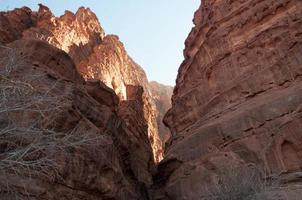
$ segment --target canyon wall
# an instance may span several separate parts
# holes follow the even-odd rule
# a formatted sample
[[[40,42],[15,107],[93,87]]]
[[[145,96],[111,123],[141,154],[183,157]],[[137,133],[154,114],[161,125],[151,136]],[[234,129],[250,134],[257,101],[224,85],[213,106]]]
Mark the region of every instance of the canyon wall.
[[[143,70],[129,56],[117,36],[105,34],[96,17],[89,9],[80,8],[75,14],[67,11],[60,17],[55,17],[47,7],[40,5],[39,11],[35,12],[26,7],[12,11],[0,13],[0,73],[1,77],[0,108],[0,195],[6,199],[26,198],[32,199],[135,199],[180,200],[194,200],[204,198],[209,186],[216,184],[219,173],[224,170],[240,166],[257,168],[266,178],[278,176],[283,185],[276,191],[268,191],[272,194],[277,193],[279,200],[282,192],[288,194],[287,199],[296,200],[293,195],[301,197],[302,159],[302,83],[302,2],[298,0],[266,0],[226,1],[204,0],[194,16],[195,25],[185,43],[184,61],[180,67],[172,99],[172,107],[164,117],[164,123],[170,128],[172,136],[160,124],[163,114],[171,104],[167,99],[172,89],[153,83],[149,83]],[[162,159],[163,151],[160,137],[166,142],[165,157],[159,164],[156,174],[152,177],[156,163]]]
[[[171,88],[167,87],[168,94],[160,92],[167,86],[162,86],[153,90],[142,68],[131,59],[117,36],[106,35],[94,13],[87,8],[80,8],[75,14],[68,11],[56,18],[46,6],[40,5],[39,11],[35,12],[26,7],[6,12],[0,12],[0,78],[1,84],[0,101],[0,165],[1,171],[0,196],[6,199],[138,199],[149,199],[148,190],[153,182],[152,177],[156,168],[155,164],[162,159],[163,147],[160,138],[169,138],[169,131],[163,128],[162,119],[170,103]]]
[[[21,39],[0,48],[0,82],[1,86],[0,91],[0,166],[1,170],[0,193],[1,199],[74,199],[78,200],[111,199],[148,199],[147,189],[152,183],[152,173],[155,167],[151,145],[146,132],[147,123],[142,116],[143,103],[141,100],[143,91],[141,87],[137,92],[131,88],[131,97],[135,95],[133,102],[129,100],[126,112],[121,109],[118,96],[102,82],[95,80],[85,81],[78,72],[74,63],[69,55],[41,40],[27,39]],[[126,118],[128,107],[140,113],[140,124],[136,126],[134,130],[128,128]]]
[[[142,87],[144,91],[142,95],[143,106],[144,120],[130,116],[129,117],[142,123],[147,122],[147,128],[144,133],[148,135],[152,147],[155,161],[158,162],[162,159],[163,149],[159,134],[158,126],[162,126],[162,118],[158,121],[158,113],[150,90],[150,86],[145,73],[142,68],[129,57],[123,45],[117,36],[111,35],[106,35],[99,22],[95,14],[88,8],[81,7],[75,14],[69,11],[65,11],[65,14],[56,18],[46,6],[40,4],[39,10],[35,12],[25,7],[7,12],[1,12],[0,17],[0,43],[5,44],[21,38],[27,38],[43,40],[68,53],[75,63],[78,71],[87,80],[95,79],[101,81],[106,85],[114,90],[121,102],[121,110],[126,110],[123,107],[123,102],[128,101],[127,96],[128,93],[127,88],[132,88],[132,86]],[[128,120],[128,116],[122,115],[126,121]],[[134,124],[128,124],[129,128]],[[160,121],[160,125],[156,122]]]
[[[171,107],[171,99],[173,91],[173,87],[171,86],[164,85],[154,81],[150,81],[150,85],[152,97],[154,100],[158,113],[157,118],[157,122],[162,143],[164,144],[168,142],[171,137],[171,134],[168,128],[163,124],[162,119],[163,119],[165,114]]]
[[[261,0],[227,1],[203,0],[194,17],[194,27],[186,40],[184,54],[185,59],[180,67],[172,99],[172,107],[165,116],[164,121],[172,133],[172,140],[166,151],[165,159],[160,163],[155,186],[154,199],[187,199],[193,200],[202,198],[205,191],[205,184],[210,183],[219,170],[241,164],[255,166],[264,173],[267,177],[277,175],[286,183],[298,181],[301,177],[302,161],[302,135],[301,131],[302,115],[302,2],[298,0]]]

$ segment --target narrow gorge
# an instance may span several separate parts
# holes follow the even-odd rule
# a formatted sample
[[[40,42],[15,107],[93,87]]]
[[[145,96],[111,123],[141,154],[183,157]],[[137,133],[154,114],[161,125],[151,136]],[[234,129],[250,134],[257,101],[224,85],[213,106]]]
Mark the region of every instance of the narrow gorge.
[[[184,200],[302,200],[302,4],[301,0],[203,0],[194,15],[194,26],[185,42],[184,59],[178,71],[175,88],[147,80],[146,72],[130,56],[117,35],[106,35],[97,17],[89,8],[82,7],[75,13],[66,10],[62,16],[56,17],[47,6],[40,4],[37,11],[24,7],[0,13],[0,199],[7,200],[21,199],[38,200]]]

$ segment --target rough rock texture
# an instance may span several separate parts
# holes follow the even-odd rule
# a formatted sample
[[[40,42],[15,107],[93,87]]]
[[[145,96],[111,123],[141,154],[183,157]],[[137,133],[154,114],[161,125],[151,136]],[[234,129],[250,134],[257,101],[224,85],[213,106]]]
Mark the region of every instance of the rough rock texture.
[[[146,122],[129,130],[127,123],[133,123],[131,116],[135,116],[131,112],[129,117],[122,109],[132,109],[142,116],[142,88],[130,87],[127,94],[130,100],[119,106],[119,100],[113,90],[96,80],[85,82],[78,72],[74,63],[66,53],[42,41],[29,39],[22,39],[0,48],[1,101],[0,105],[0,164],[1,170],[0,193],[1,199],[126,199],[148,199],[146,189],[152,182],[151,173],[155,167],[150,142],[145,134]],[[12,136],[18,133],[17,128],[27,127],[18,138]],[[23,155],[15,159],[19,150]],[[46,159],[41,165],[32,165]],[[37,137],[40,132],[44,133],[41,138]],[[122,119],[119,112],[126,116]],[[23,146],[27,148],[22,152]],[[38,116],[42,117],[41,123]],[[55,137],[55,133],[61,133]],[[28,103],[27,98],[31,98]],[[33,138],[28,137],[33,134]],[[8,96],[8,94],[17,96]]]
[[[173,87],[171,86],[164,85],[154,81],[150,81],[150,85],[152,97],[154,101],[157,108],[158,113],[157,118],[157,122],[161,139],[161,140],[164,144],[169,141],[170,137],[171,139],[171,134],[169,129],[164,125],[162,121],[165,114],[171,107],[171,99],[173,91]]]
[[[115,91],[121,101],[126,101],[127,93],[126,89],[128,85],[139,86],[143,87],[144,91],[143,96],[143,110],[145,119],[137,119],[143,123],[146,119],[148,127],[147,132],[151,142],[155,161],[161,161],[163,152],[162,145],[159,136],[157,122],[157,111],[151,95],[147,78],[142,68],[135,63],[127,54],[122,44],[116,36],[106,36],[95,14],[88,9],[82,7],[74,14],[68,11],[63,15],[59,17],[55,17],[47,7],[40,4],[39,10],[36,13],[25,7],[7,12],[0,12],[0,43],[4,44],[22,38],[33,38],[43,40],[67,52],[76,64],[79,71],[86,80],[91,79],[97,79],[103,82]]]
[[[88,8],[81,7],[74,15],[71,11],[66,11],[65,14],[59,17],[55,17],[50,10],[46,6],[39,4],[40,8],[37,12],[33,12],[29,8],[25,7],[6,12],[0,12],[0,30],[1,34],[0,41],[2,43],[8,43],[21,38],[32,38],[44,40],[68,53],[72,58],[76,64],[91,54],[94,46],[99,45],[105,34],[95,14]]]
[[[145,73],[142,68],[129,57],[122,43],[120,42],[118,37],[113,35],[106,35],[99,46],[95,46],[93,53],[78,65],[78,69],[85,79],[95,79],[102,80],[106,85],[114,90],[122,102],[130,100],[128,96],[130,86],[138,87],[142,87],[143,91],[142,97],[136,100],[142,100],[144,118],[147,122],[148,127],[146,130],[146,134],[148,134],[153,150],[155,162],[161,161],[163,152],[161,139],[160,141],[157,120],[157,111],[150,91],[150,87]],[[142,120],[134,115],[136,122]],[[133,126],[133,124],[129,124],[129,126]]]
[[[20,9],[15,9],[14,11],[10,12],[0,12],[0,30],[1,36],[0,41],[2,44],[11,42],[17,39],[22,37],[22,33],[27,29],[33,26],[34,24],[33,18],[32,16],[32,12],[29,8],[25,7],[24,7]]]
[[[235,163],[253,163],[267,175],[278,174],[290,181],[297,181],[300,176],[302,167],[302,136],[301,132],[302,118],[302,85],[301,81],[302,73],[302,2],[298,0],[267,0],[225,1],[203,0],[201,6],[195,14],[194,20],[195,26],[186,41],[185,60],[180,67],[172,100],[172,107],[166,115],[164,120],[172,132],[173,140],[167,151],[164,161],[160,164],[156,184],[158,190],[155,199],[200,199],[203,192],[203,184],[208,181],[207,176],[214,173],[221,165],[230,166]]]

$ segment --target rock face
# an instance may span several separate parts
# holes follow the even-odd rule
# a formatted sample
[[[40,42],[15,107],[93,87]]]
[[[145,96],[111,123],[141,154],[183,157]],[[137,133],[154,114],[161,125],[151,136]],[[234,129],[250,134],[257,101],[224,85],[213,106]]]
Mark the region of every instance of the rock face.
[[[154,81],[151,81],[150,84],[152,96],[153,99],[157,108],[158,113],[157,118],[157,122],[159,129],[160,136],[163,143],[164,145],[170,139],[171,135],[171,134],[168,128],[163,124],[162,120],[165,114],[171,107],[171,98],[173,91],[173,87],[171,86],[164,85]]]
[[[302,2],[298,0],[226,1],[203,0],[194,17],[195,26],[186,41],[186,48],[184,52],[185,59],[179,70],[177,82],[172,99],[172,107],[166,115],[164,120],[171,130],[173,137],[172,144],[168,147],[164,160],[159,166],[159,172],[156,180],[157,192],[154,199],[201,199],[203,192],[203,184],[209,181],[208,177],[215,173],[224,166],[230,166],[236,163],[254,164],[268,176],[277,174],[283,176],[296,175],[301,173],[302,165],[302,136],[301,132],[302,118],[302,85],[301,81],[302,73]]]
[[[76,66],[68,54],[40,40],[22,39],[0,48],[1,101],[0,106],[0,165],[1,169],[0,196],[4,199],[92,199],[148,199],[146,189],[152,182],[151,173],[155,168],[151,145],[145,131],[147,122],[140,124],[129,130],[127,123],[133,123],[133,116],[143,117],[143,104],[142,97],[143,89],[134,86],[127,89],[129,101],[119,103],[119,98],[115,95],[114,91],[99,81],[85,81],[77,71]],[[127,114],[131,108],[131,115]]]
[[[144,91],[142,95],[144,119],[136,119],[141,121],[141,123],[147,122],[148,128],[146,132],[151,142],[155,161],[161,161],[163,152],[162,145],[159,136],[157,121],[158,118],[156,108],[150,92],[150,87],[146,76],[142,68],[138,65],[128,56],[126,51],[117,36],[110,35],[106,36],[95,14],[88,9],[82,7],[74,14],[68,11],[63,15],[56,18],[46,6],[40,5],[39,9],[36,13],[25,7],[8,12],[0,12],[0,43],[5,44],[21,38],[32,38],[46,41],[69,54],[75,63],[79,72],[86,80],[95,79],[100,80],[115,91],[121,102],[127,101],[127,90],[128,86],[142,87]],[[125,110],[125,108],[120,109]]]
[[[94,47],[100,43],[105,34],[97,18],[94,13],[90,11],[90,9],[82,7],[74,14],[66,10],[65,14],[60,17],[55,17],[50,10],[46,6],[39,4],[40,7],[37,13],[26,7],[7,12],[1,12],[0,29],[1,34],[0,43],[8,43],[21,38],[33,38],[43,40],[65,51],[72,57],[76,64],[91,54]]]
[[[96,79],[100,80],[115,91],[122,103],[133,100],[137,97],[139,99],[135,99],[143,101],[143,113],[144,118],[147,122],[147,126],[146,133],[150,139],[153,150],[155,162],[161,161],[163,152],[161,139],[160,140],[157,122],[157,113],[150,89],[149,83],[145,73],[142,68],[129,57],[122,43],[120,42],[118,37],[113,35],[106,35],[99,46],[95,46],[93,53],[78,65],[78,69],[85,79]],[[143,90],[142,96],[138,95],[139,96],[134,95],[130,99],[129,95],[133,87],[141,87]],[[135,121],[140,121],[140,119],[136,117]],[[129,126],[133,126],[133,124],[129,124]],[[121,109],[125,110],[126,108]]]
[[[165,142],[170,138],[169,130],[162,125],[162,118],[169,107],[172,88],[155,83],[149,83],[143,69],[131,59],[117,36],[105,34],[95,14],[86,8],[80,8],[75,14],[68,11],[56,18],[46,6],[40,5],[39,11],[35,12],[26,7],[7,12],[0,12],[0,50],[1,86],[6,84],[10,88],[17,87],[19,92],[4,89],[1,95],[0,122],[0,168],[13,170],[1,170],[0,194],[7,199],[22,198],[26,195],[30,199],[149,199],[148,189],[153,184],[152,175],[155,170],[155,163],[162,159],[163,151],[161,139]],[[11,157],[9,152],[21,152],[22,157]],[[14,104],[28,109],[15,111]],[[12,109],[2,113],[2,108],[11,108]],[[19,127],[16,132],[10,127]],[[25,132],[26,138],[19,135]],[[44,144],[51,144],[45,148]]]

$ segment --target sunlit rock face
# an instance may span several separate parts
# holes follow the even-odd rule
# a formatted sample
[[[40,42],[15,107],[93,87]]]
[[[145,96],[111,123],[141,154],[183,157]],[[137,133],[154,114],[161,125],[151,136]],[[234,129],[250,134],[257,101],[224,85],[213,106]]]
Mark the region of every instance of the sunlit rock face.
[[[129,89],[128,97],[135,98],[134,102],[127,101],[125,107],[120,105],[119,99],[114,91],[98,80],[85,81],[78,72],[74,63],[67,53],[41,40],[21,39],[0,48],[0,83],[1,87],[0,120],[1,124],[0,149],[0,163],[1,167],[0,192],[1,199],[45,199],[49,200],[58,199],[93,200],[106,199],[137,200],[148,199],[147,188],[153,183],[151,174],[155,165],[149,139],[145,134],[146,123],[140,123],[132,129],[128,128],[126,119],[131,119],[128,115],[122,118],[120,113],[122,108],[130,108],[137,112],[137,117],[143,116],[142,89]]]
[[[113,89],[121,101],[127,101],[127,85],[140,86],[144,89],[143,98],[143,105],[144,119],[138,119],[142,123],[147,122],[148,128],[145,134],[149,137],[153,151],[155,162],[161,161],[163,152],[162,145],[159,135],[157,121],[157,114],[156,107],[152,98],[147,78],[143,69],[132,60],[128,55],[123,45],[119,40],[117,36],[110,35],[106,36],[95,14],[88,8],[80,8],[75,14],[66,10],[64,15],[56,18],[46,6],[40,5],[39,11],[35,12],[26,7],[7,12],[1,12],[0,17],[0,42],[5,44],[20,38],[33,38],[46,41],[51,44],[67,52],[76,64],[77,68],[80,73],[86,80],[95,79],[102,81],[104,84]],[[133,124],[128,125],[133,127]]]
[[[46,6],[40,5],[38,12],[34,14],[36,22],[36,27],[31,28],[23,32],[23,38],[34,38],[44,40],[68,53],[73,59],[76,64],[91,54],[94,46],[100,43],[105,34],[95,14],[88,8],[81,7],[75,14],[69,11],[65,11],[65,14],[59,17],[55,17],[51,12]]]
[[[157,121],[157,111],[150,91],[150,87],[144,70],[129,57],[122,43],[120,42],[118,37],[113,35],[106,35],[99,46],[95,46],[93,53],[78,65],[78,69],[85,79],[95,79],[102,80],[106,85],[114,90],[119,97],[121,102],[129,101],[129,86],[142,87],[143,91],[142,97],[139,101],[143,101],[143,119],[145,119],[148,127],[145,134],[147,134],[150,140],[154,155],[155,162],[161,161],[163,152],[162,143],[159,136]],[[128,126],[135,126],[136,122],[143,120],[138,117]]]
[[[155,199],[200,199],[204,190],[203,184],[209,180],[207,176],[213,173],[222,166],[232,166],[232,163],[251,163],[255,165],[267,175],[278,174],[282,176],[301,172],[302,166],[302,135],[301,131],[302,119],[302,85],[301,81],[302,73],[302,4],[300,0],[225,1],[203,0],[194,17],[195,26],[186,40],[186,47],[184,51],[185,60],[180,67],[172,100],[172,107],[166,115],[164,121],[169,126],[173,136],[172,142],[167,151],[164,161],[160,165],[157,181],[158,193]],[[298,177],[292,176],[294,180]]]
[[[66,10],[65,14],[59,17],[55,17],[49,9],[48,7],[40,4],[39,10],[36,12],[31,11],[30,9],[25,7],[1,14],[1,32],[4,32],[1,36],[1,42],[4,43],[11,42],[20,38],[32,38],[44,40],[70,54],[70,55],[76,63],[90,55],[94,47],[100,43],[105,34],[95,14],[88,8],[81,7],[75,14]]]
[[[171,137],[171,134],[169,129],[164,125],[162,121],[165,114],[171,107],[171,98],[173,91],[173,87],[171,86],[164,85],[154,81],[151,81],[150,84],[151,91],[155,104],[157,108],[156,110],[158,111],[157,122],[159,129],[161,140],[164,144],[168,142]]]

